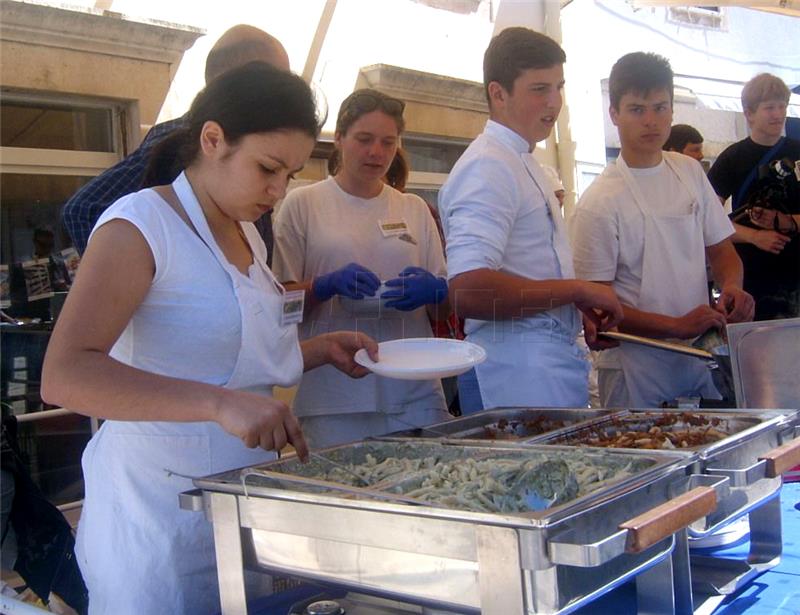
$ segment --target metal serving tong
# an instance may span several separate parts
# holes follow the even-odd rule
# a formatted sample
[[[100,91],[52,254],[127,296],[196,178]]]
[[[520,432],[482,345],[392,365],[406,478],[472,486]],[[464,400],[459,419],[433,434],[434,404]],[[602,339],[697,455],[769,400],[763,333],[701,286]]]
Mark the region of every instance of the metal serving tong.
[[[309,456],[315,459],[338,469],[354,477],[365,486],[369,487],[369,482],[360,475],[350,468],[342,464],[335,462],[328,458],[313,451],[309,451]]]

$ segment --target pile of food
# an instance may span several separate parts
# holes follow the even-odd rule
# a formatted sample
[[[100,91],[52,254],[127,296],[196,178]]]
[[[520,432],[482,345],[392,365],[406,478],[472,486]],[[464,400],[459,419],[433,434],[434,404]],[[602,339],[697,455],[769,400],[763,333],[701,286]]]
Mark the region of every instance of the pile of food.
[[[598,425],[590,426],[552,442],[558,444],[615,448],[661,449],[674,449],[689,448],[706,445],[727,438],[730,434],[725,430],[724,419],[685,412],[680,413],[661,413],[654,415],[615,417],[609,421]]]
[[[501,513],[513,513],[541,510],[570,501],[641,470],[650,465],[648,460],[609,460],[601,463],[584,455],[558,455],[506,458],[475,458],[469,457],[445,461],[435,456],[416,458],[387,457],[381,460],[368,452],[362,464],[345,464],[349,472],[336,467],[317,474],[314,478],[354,486],[368,485],[373,489],[379,489],[400,494],[444,507],[478,512]],[[360,483],[353,473],[361,477],[364,483]]]
[[[517,420],[501,419],[495,423],[484,426],[483,438],[492,439],[511,440],[538,435],[565,427],[564,421],[551,418],[543,414],[541,414],[529,419]]]

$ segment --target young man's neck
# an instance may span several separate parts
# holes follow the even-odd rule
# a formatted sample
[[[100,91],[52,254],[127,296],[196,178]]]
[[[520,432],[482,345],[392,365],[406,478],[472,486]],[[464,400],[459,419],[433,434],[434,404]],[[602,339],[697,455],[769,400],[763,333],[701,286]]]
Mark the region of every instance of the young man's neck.
[[[653,152],[645,152],[628,149],[623,147],[619,153],[629,168],[650,168],[658,166],[663,159],[662,151],[660,150]]]
[[[529,139],[524,135],[517,130],[509,122],[499,115],[494,113],[490,110],[490,119],[496,123],[497,123],[512,131],[528,143],[528,152],[530,153],[534,151],[536,147],[536,142],[531,144]]]
[[[752,141],[759,145],[766,146],[773,146],[780,140],[782,135],[775,136],[756,130],[751,129],[751,133],[750,137]]]

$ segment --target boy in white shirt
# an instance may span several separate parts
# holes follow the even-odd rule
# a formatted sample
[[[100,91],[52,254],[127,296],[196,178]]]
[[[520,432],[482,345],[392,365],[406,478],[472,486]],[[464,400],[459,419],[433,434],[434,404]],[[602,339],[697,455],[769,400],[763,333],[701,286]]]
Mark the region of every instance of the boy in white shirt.
[[[549,180],[531,153],[537,142],[548,138],[562,105],[564,52],[554,40],[524,27],[507,28],[491,40],[484,57],[484,80],[490,114],[486,127],[456,163],[439,195],[439,208],[446,239],[451,301],[458,315],[466,318],[466,338],[486,348],[488,359],[458,381],[462,413],[500,406],[544,406],[585,407],[588,402],[588,366],[583,349],[576,344],[583,312],[591,340],[596,330],[614,326],[621,316],[621,306],[610,287],[575,279],[570,248],[559,205]]]
[[[596,179],[578,203],[570,228],[578,277],[611,285],[622,301],[625,315],[619,330],[643,336],[688,341],[712,328],[722,329],[726,323],[753,319],[753,299],[742,290],[742,266],[730,240],[733,230],[698,162],[684,155],[662,151],[672,123],[673,73],[666,59],[655,54],[638,52],[621,57],[612,69],[609,81],[611,119],[618,129],[621,145],[620,156]],[[604,407],[656,407],[681,395],[720,398],[705,363],[692,357],[624,342],[621,346],[603,351],[598,362],[601,402]],[[707,258],[722,295],[714,305],[709,304],[705,264]]]

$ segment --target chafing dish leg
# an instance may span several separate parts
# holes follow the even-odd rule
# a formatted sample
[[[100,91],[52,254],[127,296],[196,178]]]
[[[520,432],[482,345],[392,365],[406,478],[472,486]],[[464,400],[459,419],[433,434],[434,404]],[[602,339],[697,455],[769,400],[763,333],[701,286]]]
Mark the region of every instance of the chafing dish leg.
[[[247,606],[244,575],[244,568],[237,496],[232,494],[210,493],[210,513],[213,525],[216,559],[222,615],[247,615]]]
[[[691,615],[694,611],[691,576],[690,557],[688,543],[688,533],[686,527],[675,534],[675,544],[673,552],[671,556],[672,560],[672,565],[675,609],[675,613]]]
[[[482,615],[524,615],[524,608],[518,533],[513,529],[480,525],[475,528],[478,560],[481,611]]]
[[[671,557],[667,557],[660,563],[639,574],[636,578],[637,604],[637,615],[674,615],[676,611],[674,588],[674,564]]]
[[[749,513],[750,533],[750,550],[748,558],[748,563],[761,572],[773,567],[779,563],[782,550],[782,537],[781,514],[779,491],[775,496]]]

